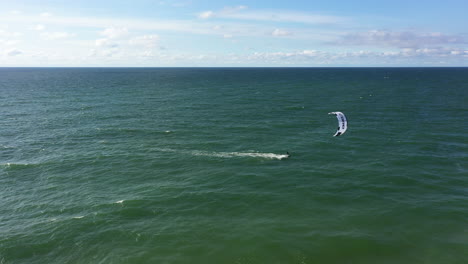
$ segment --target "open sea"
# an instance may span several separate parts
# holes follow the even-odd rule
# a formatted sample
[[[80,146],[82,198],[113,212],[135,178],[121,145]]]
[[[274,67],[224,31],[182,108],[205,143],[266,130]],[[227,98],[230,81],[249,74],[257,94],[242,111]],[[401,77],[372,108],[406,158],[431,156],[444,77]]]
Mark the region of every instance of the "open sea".
[[[468,257],[468,68],[0,68],[0,264],[9,264],[180,263],[229,263],[398,264],[467,264]],[[348,131],[340,137],[333,137],[338,124],[332,111],[342,111],[348,119]]]

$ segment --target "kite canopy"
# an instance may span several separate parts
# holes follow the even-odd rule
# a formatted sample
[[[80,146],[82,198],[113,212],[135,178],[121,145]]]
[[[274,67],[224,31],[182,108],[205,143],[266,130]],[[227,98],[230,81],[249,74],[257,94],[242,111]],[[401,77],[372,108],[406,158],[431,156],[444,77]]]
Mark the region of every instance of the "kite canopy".
[[[338,127],[336,132],[334,135],[334,137],[339,136],[343,134],[344,134],[347,129],[347,120],[345,116],[342,112],[331,112],[327,114],[333,115],[332,114],[336,116],[338,120]]]

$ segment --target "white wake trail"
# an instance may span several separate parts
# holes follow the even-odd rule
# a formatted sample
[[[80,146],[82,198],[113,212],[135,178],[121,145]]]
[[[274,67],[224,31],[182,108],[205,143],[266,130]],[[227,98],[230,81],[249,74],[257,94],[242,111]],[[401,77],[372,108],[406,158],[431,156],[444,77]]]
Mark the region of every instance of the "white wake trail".
[[[208,152],[196,151],[195,150],[194,155],[201,156],[207,156],[224,158],[243,157],[263,158],[264,159],[275,159],[280,160],[288,158],[289,156],[285,154],[266,153],[252,152]]]
[[[210,151],[188,150],[181,150],[165,148],[163,149],[157,149],[160,151],[166,152],[179,153],[187,155],[198,156],[214,157],[221,158],[228,158],[245,157],[265,159],[272,159],[281,160],[289,158],[289,154],[264,153],[251,151],[249,152],[216,152]]]

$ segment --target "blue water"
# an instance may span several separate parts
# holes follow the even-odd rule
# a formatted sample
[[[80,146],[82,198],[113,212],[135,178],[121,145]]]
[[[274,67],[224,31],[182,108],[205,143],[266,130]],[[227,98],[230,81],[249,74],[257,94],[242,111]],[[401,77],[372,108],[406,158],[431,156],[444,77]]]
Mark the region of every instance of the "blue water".
[[[468,68],[0,68],[0,263],[336,263],[468,263],[468,138],[466,134],[468,118]],[[337,124],[336,118],[326,113],[341,110],[348,118],[348,130],[343,136],[333,137]]]

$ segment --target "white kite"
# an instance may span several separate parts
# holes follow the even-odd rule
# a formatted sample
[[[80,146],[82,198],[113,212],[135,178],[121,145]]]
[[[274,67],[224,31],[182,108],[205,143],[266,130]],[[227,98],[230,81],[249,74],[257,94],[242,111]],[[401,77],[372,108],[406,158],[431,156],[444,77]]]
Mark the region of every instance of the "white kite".
[[[347,120],[345,116],[342,112],[331,112],[327,114],[333,115],[332,114],[336,116],[338,120],[338,127],[336,132],[334,135],[334,137],[339,136],[343,134],[344,134],[347,129]]]

